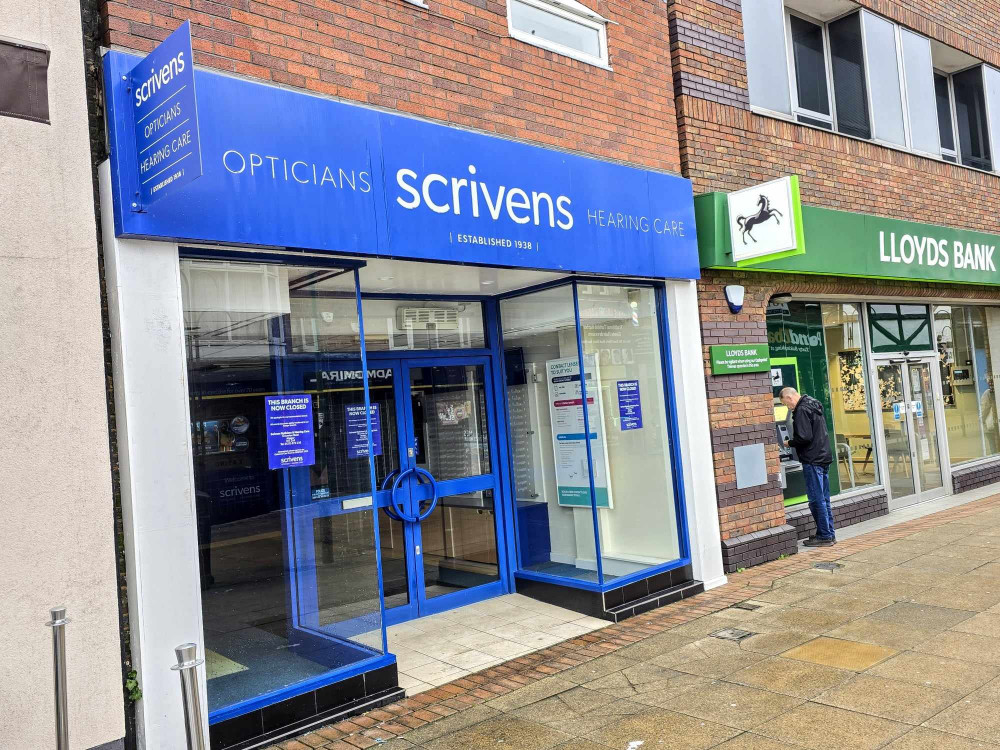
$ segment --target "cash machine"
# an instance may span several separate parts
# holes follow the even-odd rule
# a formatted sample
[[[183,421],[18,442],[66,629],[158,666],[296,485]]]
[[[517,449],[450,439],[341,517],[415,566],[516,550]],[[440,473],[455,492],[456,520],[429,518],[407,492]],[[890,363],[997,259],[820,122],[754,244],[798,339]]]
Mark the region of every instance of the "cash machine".
[[[786,505],[805,501],[806,490],[802,467],[794,448],[786,447],[785,440],[793,436],[792,412],[780,402],[779,395],[782,389],[789,386],[798,389],[797,367],[794,359],[773,359],[771,363],[771,376],[774,408],[776,439],[778,443],[780,462],[780,480]]]

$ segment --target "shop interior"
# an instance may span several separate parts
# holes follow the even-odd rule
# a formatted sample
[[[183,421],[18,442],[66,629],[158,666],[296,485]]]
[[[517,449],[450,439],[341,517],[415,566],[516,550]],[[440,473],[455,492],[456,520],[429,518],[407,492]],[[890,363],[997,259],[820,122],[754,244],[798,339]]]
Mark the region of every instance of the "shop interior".
[[[820,400],[826,413],[835,467],[830,474],[832,496],[884,482],[897,501],[949,491],[944,455],[952,467],[1000,454],[1000,429],[998,425],[993,352],[1000,336],[1000,308],[978,305],[869,304],[866,312],[872,355],[867,350],[860,303],[799,301],[787,295],[776,297],[768,307],[767,322],[777,438],[788,433],[789,414],[777,398],[781,388],[789,385]],[[788,507],[807,501],[795,452],[781,447],[785,502]],[[880,480],[877,452],[884,449],[888,475]],[[876,397],[868,364],[873,353],[878,358],[874,366]],[[934,408],[939,394],[942,409]]]

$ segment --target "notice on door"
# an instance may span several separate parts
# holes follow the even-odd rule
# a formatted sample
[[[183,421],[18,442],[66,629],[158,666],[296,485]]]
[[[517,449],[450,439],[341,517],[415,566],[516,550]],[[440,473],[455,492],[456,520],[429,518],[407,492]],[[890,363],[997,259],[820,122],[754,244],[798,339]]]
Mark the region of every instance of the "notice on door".
[[[362,404],[349,404],[345,406],[347,442],[347,453],[349,459],[368,458],[368,427],[364,416],[366,407]],[[373,452],[375,456],[383,455],[379,404],[370,404],[371,418],[371,438]]]
[[[310,466],[315,463],[312,397],[308,394],[289,394],[280,396],[265,397],[265,411],[269,468],[273,470]]]
[[[578,357],[548,360],[546,365],[558,501],[563,506],[587,507],[591,505],[587,449],[587,439],[582,404],[582,392]],[[596,359],[594,355],[585,355],[584,364],[587,381],[588,418],[590,429],[590,445],[593,458],[593,478],[597,508],[612,508],[612,501],[607,469],[607,455],[604,433],[603,413]]]
[[[641,429],[643,425],[639,385],[639,380],[618,380],[617,386],[620,422],[620,427],[622,431]]]

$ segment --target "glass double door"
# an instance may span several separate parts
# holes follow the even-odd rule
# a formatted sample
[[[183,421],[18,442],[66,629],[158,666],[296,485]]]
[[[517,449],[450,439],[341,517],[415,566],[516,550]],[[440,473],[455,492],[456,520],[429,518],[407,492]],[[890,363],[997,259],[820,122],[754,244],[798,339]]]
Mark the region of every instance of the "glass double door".
[[[316,459],[310,488],[301,488],[312,511],[295,523],[297,546],[306,551],[316,548],[317,535],[351,528],[350,516],[366,517],[378,525],[381,550],[381,578],[388,625],[503,593],[496,507],[499,486],[489,361],[487,357],[425,357],[409,359],[372,357],[367,363],[371,419],[371,442],[365,417],[363,371],[359,360],[330,360],[299,374],[304,390],[314,392]],[[370,446],[375,472],[374,515],[368,459]],[[322,610],[322,582],[316,582],[320,590],[317,609]],[[310,560],[298,560],[308,576]]]
[[[940,386],[934,382],[934,361],[929,358],[917,359],[894,359],[877,363],[877,377],[880,394],[887,476],[893,508],[947,494],[946,462],[942,458],[936,394],[940,393]]]

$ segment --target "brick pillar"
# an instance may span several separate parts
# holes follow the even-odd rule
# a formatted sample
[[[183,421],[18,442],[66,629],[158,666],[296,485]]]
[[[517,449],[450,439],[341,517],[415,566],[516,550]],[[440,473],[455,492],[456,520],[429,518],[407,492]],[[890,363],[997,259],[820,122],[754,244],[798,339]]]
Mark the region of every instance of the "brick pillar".
[[[723,544],[723,561],[726,572],[776,559],[783,554],[794,554],[797,550],[796,530],[786,523],[783,497],[779,479],[779,456],[774,427],[772,391],[768,372],[717,376],[711,373],[709,350],[710,345],[754,344],[767,343],[766,306],[773,289],[760,274],[705,270],[698,286],[710,423],[713,445],[713,460]],[[737,489],[733,451],[737,446],[764,443],[767,466],[767,482],[763,485]],[[739,314],[730,313],[723,289],[728,284],[740,284],[746,288],[744,307]]]

